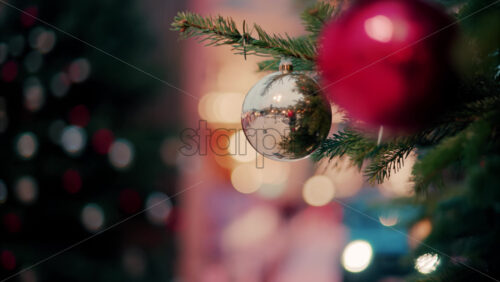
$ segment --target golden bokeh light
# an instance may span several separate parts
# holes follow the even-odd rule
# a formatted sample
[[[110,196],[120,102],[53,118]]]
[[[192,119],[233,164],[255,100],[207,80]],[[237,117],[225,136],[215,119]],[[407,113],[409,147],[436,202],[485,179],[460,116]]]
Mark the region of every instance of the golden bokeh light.
[[[214,123],[237,124],[241,123],[241,106],[243,103],[244,95],[240,93],[228,93],[212,92],[203,96],[200,101],[198,105],[198,112],[201,118],[209,122]]]
[[[248,194],[256,192],[261,186],[263,182],[263,176],[262,171],[256,168],[254,164],[240,164],[234,168],[231,174],[231,182],[234,188],[241,193]]]
[[[358,167],[352,163],[350,159],[346,158],[332,158],[334,159],[320,161],[316,170],[316,174],[328,177],[335,187],[335,198],[347,198],[356,195],[363,186],[364,182],[363,176]]]
[[[303,187],[302,194],[304,201],[308,204],[312,206],[323,206],[327,204],[334,198],[335,194],[335,189],[333,184],[329,178],[325,176],[320,175],[316,175],[307,180]]]
[[[232,159],[238,162],[251,162],[256,160],[257,153],[247,140],[246,136],[242,130],[239,130],[231,136],[229,142],[229,153]]]
[[[423,239],[424,240],[431,233],[432,229],[432,224],[430,220],[428,219],[422,219],[415,224],[411,227],[408,233],[409,235],[408,240],[409,246],[413,249],[417,247]]]

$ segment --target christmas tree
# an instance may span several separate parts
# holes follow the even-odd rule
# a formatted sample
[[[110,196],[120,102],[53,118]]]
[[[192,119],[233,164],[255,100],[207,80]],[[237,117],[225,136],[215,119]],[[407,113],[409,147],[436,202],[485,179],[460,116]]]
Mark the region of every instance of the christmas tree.
[[[347,157],[363,171],[370,183],[381,183],[399,170],[408,156],[415,153],[419,156],[413,168],[413,177],[415,196],[410,204],[420,207],[421,214],[416,219],[430,220],[434,227],[430,235],[415,249],[407,261],[416,261],[416,269],[406,279],[420,281],[499,281],[500,271],[496,270],[500,226],[498,213],[500,169],[498,128],[500,103],[499,77],[500,2],[491,0],[469,1],[442,1],[438,3],[415,1],[374,1],[319,3],[306,10],[301,16],[308,35],[296,38],[268,33],[255,23],[250,29],[244,21],[242,25],[227,17],[208,17],[188,12],[179,12],[172,25],[184,38],[194,37],[210,46],[229,45],[239,55],[254,55],[266,57],[259,65],[259,71],[278,70],[283,56],[291,60],[296,71],[320,71],[323,81],[322,91],[334,103],[339,103],[346,112],[347,117],[341,129],[319,145],[313,156],[315,160],[328,159],[333,161]],[[365,39],[359,33],[365,33],[378,44],[390,42],[395,45],[374,45],[373,49],[358,43]],[[351,93],[368,96],[352,102]],[[378,12],[359,24],[358,20],[374,11]],[[335,89],[348,91],[330,93],[330,84],[336,84]],[[292,133],[288,142],[301,142]],[[394,18],[404,20],[395,24],[390,20]],[[408,26],[404,25],[405,17],[409,17]],[[376,54],[367,59],[365,54]],[[384,16],[382,11],[392,11]],[[376,85],[377,89],[365,86]]]
[[[0,265],[0,281],[142,281],[156,279],[166,280],[173,277],[174,246],[167,219],[173,204],[168,197],[172,193],[176,177],[176,170],[168,157],[163,163],[160,154],[162,147],[168,146],[173,130],[145,121],[144,113],[160,95],[158,79],[167,71],[153,58],[153,37],[136,2],[129,1],[30,1],[19,0],[0,3]]]

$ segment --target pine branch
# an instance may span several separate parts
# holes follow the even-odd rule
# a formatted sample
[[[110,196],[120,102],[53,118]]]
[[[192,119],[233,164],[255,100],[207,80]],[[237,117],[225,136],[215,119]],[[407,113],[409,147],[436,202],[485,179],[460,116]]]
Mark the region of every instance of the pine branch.
[[[303,22],[305,29],[311,33],[313,37],[317,37],[319,34],[324,24],[334,18],[339,14],[340,10],[340,6],[335,7],[328,3],[323,2],[319,2],[314,5],[308,9],[307,9],[301,14],[301,18]]]
[[[292,38],[287,35],[284,36],[266,33],[259,25],[254,24],[254,28],[257,33],[257,38],[252,37],[248,32],[243,33],[239,31],[233,18],[213,17],[203,17],[197,14],[186,12],[180,12],[174,19],[171,29],[179,31],[186,38],[197,37],[208,46],[230,45],[237,54],[244,54],[262,56],[269,56],[277,58],[284,56],[296,58],[307,61],[314,61],[316,54],[316,48],[314,40],[305,37],[297,38]]]

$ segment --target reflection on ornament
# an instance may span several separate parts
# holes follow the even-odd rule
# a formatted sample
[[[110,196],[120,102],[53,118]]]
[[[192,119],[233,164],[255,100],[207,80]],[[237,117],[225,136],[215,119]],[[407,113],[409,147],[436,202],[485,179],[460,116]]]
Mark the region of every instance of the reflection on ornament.
[[[349,243],[345,248],[342,254],[342,264],[346,270],[350,272],[357,273],[362,271],[366,269],[370,263],[372,258],[373,252],[371,245],[367,242],[363,240],[357,240]]]
[[[81,216],[81,220],[83,225],[87,230],[91,232],[95,232],[102,228],[104,224],[104,213],[101,207],[98,205],[94,203],[89,203],[82,209]]]
[[[306,203],[312,206],[323,206],[331,202],[335,195],[335,188],[333,184],[329,178],[321,175],[317,175],[312,177],[306,181],[303,188],[302,193],[303,198]]]
[[[440,259],[438,255],[436,254],[432,254],[428,253],[420,256],[416,259],[415,264],[415,269],[419,271],[420,273],[424,274],[428,274],[436,270],[440,263]]]
[[[414,195],[414,183],[411,179],[412,175],[412,169],[415,162],[416,162],[417,156],[413,151],[403,160],[403,166],[395,173],[393,172],[390,177],[383,182],[384,183],[377,185],[382,194],[388,197],[410,197]]]
[[[316,82],[305,74],[298,72],[293,72],[291,63],[284,61],[280,66],[280,72],[273,73],[260,80],[248,93],[244,101],[241,119],[242,126],[246,136],[252,146],[260,153],[266,157],[276,160],[296,160],[306,157],[312,153],[326,137],[330,129],[331,121],[331,107],[321,95],[321,90]]]

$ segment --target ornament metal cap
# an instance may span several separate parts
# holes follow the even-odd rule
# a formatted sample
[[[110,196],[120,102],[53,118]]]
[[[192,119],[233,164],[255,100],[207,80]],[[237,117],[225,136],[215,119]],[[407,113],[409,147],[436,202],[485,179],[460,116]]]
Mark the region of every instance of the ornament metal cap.
[[[283,59],[285,58],[281,59],[279,67],[279,71],[280,71],[285,74],[293,71],[293,65],[291,60],[289,59]]]

